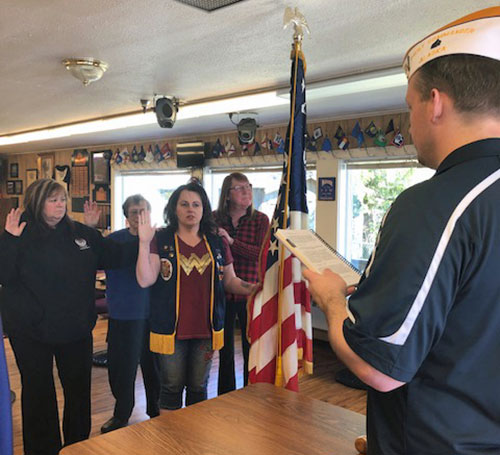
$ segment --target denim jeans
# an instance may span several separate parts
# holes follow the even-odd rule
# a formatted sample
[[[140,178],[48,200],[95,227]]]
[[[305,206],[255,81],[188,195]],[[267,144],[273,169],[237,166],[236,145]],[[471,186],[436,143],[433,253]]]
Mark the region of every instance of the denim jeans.
[[[160,355],[161,371],[161,379],[160,408],[171,410],[182,408],[182,395],[185,388],[186,390],[186,406],[200,402],[207,399],[207,389],[209,374],[213,356],[212,343],[211,339],[197,339],[179,340],[175,339],[175,353],[171,355]]]

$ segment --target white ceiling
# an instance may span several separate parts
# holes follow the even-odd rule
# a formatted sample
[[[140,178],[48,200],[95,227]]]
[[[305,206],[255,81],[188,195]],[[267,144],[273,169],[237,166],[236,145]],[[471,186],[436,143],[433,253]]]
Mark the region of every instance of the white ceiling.
[[[440,26],[480,8],[499,5],[495,0],[319,0],[246,0],[210,13],[170,0],[87,0],[78,2],[66,0],[0,0],[0,135],[139,110],[141,98],[152,98],[153,94],[173,95],[187,102],[249,91],[285,87],[289,82],[292,30],[282,28],[283,14],[286,6],[298,7],[308,22],[312,34],[305,37],[303,48],[306,57],[308,82],[399,65],[408,46]],[[0,147],[0,153],[5,153],[153,139],[232,129],[227,115],[178,121],[170,131],[157,125],[27,144]],[[308,102],[309,118],[347,117],[369,112],[404,109],[404,88]],[[85,87],[65,70],[60,61],[69,57],[91,57],[106,61],[110,66],[102,80]],[[262,126],[287,122],[288,107],[259,110],[258,122]]]

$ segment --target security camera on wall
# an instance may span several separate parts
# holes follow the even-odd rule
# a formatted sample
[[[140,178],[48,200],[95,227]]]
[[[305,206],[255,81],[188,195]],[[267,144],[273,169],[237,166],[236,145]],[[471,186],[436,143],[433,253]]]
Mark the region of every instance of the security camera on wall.
[[[238,134],[238,138],[241,145],[245,144],[249,144],[254,142],[257,128],[257,124],[255,119],[249,118],[244,118],[239,122],[237,126]]]
[[[163,128],[172,128],[175,123],[178,110],[178,101],[174,98],[162,97],[157,100],[154,108],[159,126]]]
[[[256,131],[258,127],[257,121],[253,118],[247,117],[242,119],[237,123],[233,121],[233,117],[235,113],[230,113],[229,116],[230,120],[233,124],[237,126],[238,138],[240,145],[253,143],[255,141]],[[240,114],[245,114],[258,115],[255,113],[249,113],[242,113]],[[240,112],[235,114],[239,116]]]

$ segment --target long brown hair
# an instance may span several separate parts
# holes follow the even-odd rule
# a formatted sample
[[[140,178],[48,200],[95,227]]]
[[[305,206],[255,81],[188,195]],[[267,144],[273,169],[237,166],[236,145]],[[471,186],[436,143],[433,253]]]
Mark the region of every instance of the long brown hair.
[[[48,198],[55,193],[62,193],[67,197],[66,189],[59,183],[51,179],[39,179],[34,182],[27,188],[24,200],[24,206],[26,214],[36,225],[44,230],[49,228],[43,217],[43,212],[45,203]],[[66,212],[65,216],[62,221],[65,221],[71,224],[71,220]]]
[[[229,209],[229,192],[232,186],[233,180],[240,182],[244,182],[249,183],[248,178],[242,173],[238,172],[234,172],[225,177],[223,182],[220,194],[219,199],[218,207],[216,211],[216,219],[221,221],[226,220],[230,218]],[[253,205],[253,197],[252,199],[252,203],[247,209],[246,217],[253,218],[255,211]]]

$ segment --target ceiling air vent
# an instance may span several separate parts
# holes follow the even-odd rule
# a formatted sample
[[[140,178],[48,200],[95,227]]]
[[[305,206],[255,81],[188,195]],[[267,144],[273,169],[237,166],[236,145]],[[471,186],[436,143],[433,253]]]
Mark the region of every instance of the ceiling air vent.
[[[244,0],[175,0],[181,3],[192,6],[205,11],[210,12],[228,6],[232,4],[237,3]]]

